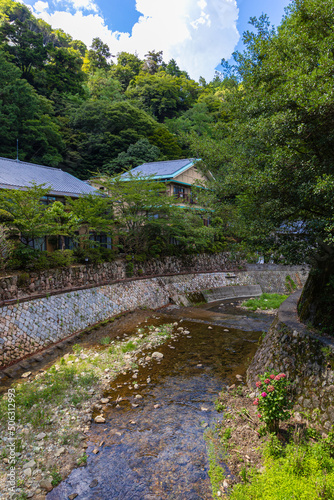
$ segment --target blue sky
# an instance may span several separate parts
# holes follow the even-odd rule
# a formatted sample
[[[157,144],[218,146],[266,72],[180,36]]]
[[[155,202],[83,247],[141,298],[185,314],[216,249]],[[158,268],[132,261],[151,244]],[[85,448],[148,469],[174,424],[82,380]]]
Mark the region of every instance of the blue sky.
[[[93,37],[99,37],[108,44],[113,55],[123,50],[138,54],[141,58],[150,50],[163,50],[165,62],[174,57],[182,70],[186,70],[196,81],[201,75],[209,81],[213,78],[215,69],[222,58],[230,59],[233,50],[242,50],[241,34],[249,27],[248,21],[251,16],[260,16],[262,12],[267,14],[274,25],[280,24],[285,8],[290,2],[286,0],[275,0],[270,2],[263,0],[44,0],[23,0],[36,16],[42,18],[55,28],[61,28],[75,39],[80,39],[90,46]]]

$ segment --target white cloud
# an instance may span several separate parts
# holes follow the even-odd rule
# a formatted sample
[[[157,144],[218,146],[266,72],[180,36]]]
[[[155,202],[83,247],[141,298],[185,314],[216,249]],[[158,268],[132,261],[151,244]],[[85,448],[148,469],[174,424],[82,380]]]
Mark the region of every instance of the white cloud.
[[[34,8],[35,12],[39,14],[49,9],[49,5],[48,2],[44,2],[40,0],[34,4]]]
[[[98,8],[96,4],[91,0],[70,0],[70,2],[75,10],[91,10],[95,12],[99,11],[98,10]]]
[[[68,4],[77,11],[73,14],[68,10],[58,10],[51,14],[47,12],[47,3],[40,0],[34,4],[34,13],[56,28],[61,28],[75,39],[80,39],[90,47],[93,37],[99,37],[108,44],[113,54],[124,50],[132,53],[137,52],[142,59],[149,50],[163,50],[165,62],[174,57],[181,69],[188,71],[191,77],[197,79],[202,76],[210,81],[214,75],[214,69],[220,62],[221,58],[229,58],[239,39],[236,23],[238,16],[238,8],[235,0],[136,0],[136,9],[141,15],[138,21],[133,27],[131,33],[112,32],[106,25],[105,21],[93,0],[69,0]],[[83,10],[88,10],[92,12],[84,15]]]

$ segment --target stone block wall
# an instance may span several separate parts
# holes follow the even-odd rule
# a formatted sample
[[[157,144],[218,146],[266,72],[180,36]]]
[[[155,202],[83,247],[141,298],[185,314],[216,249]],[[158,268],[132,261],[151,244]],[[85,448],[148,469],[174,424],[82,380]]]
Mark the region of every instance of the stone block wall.
[[[25,297],[31,297],[43,294],[49,294],[60,291],[97,286],[120,280],[124,280],[127,276],[127,262],[123,260],[118,260],[95,265],[76,265],[69,268],[53,269],[45,271],[15,274],[0,278],[0,304],[6,301],[21,299]],[[222,271],[234,270],[237,266],[243,268],[243,262],[233,260],[228,253],[210,255],[204,254],[199,255],[187,256],[183,259],[175,257],[167,257],[161,260],[155,259],[145,262],[139,262],[133,261],[133,277],[152,276],[161,276],[171,274]]]
[[[330,430],[334,422],[334,340],[312,334],[305,325],[299,322],[297,314],[297,303],[300,296],[300,291],[291,295],[282,305],[270,329],[253,359],[248,369],[247,378],[249,386],[256,390],[255,383],[258,379],[257,375],[269,371],[275,370],[286,373],[289,380],[293,383],[292,389],[297,411],[310,412],[318,418],[325,430]]]
[[[132,280],[73,291],[69,291],[39,298],[31,298],[25,301],[8,304],[0,308],[0,369],[31,354],[35,353],[66,338],[71,335],[121,312],[132,310],[140,307],[157,308],[168,304],[170,299],[189,293],[235,285],[256,285],[256,275],[249,270],[236,273],[226,272],[188,274]],[[279,275],[267,280],[267,287],[263,291],[271,291],[267,288],[277,287],[278,282],[283,285],[287,271],[278,270]]]

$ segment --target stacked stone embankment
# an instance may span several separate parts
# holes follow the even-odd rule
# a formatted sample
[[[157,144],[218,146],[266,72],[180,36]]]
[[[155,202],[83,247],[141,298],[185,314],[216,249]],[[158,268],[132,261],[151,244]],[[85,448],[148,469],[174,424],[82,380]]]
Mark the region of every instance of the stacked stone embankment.
[[[27,356],[40,351],[90,326],[123,312],[145,307],[155,309],[169,304],[171,300],[189,293],[235,285],[256,285],[256,274],[251,271],[241,271],[239,272],[224,272],[189,274],[130,280],[89,288],[72,291],[65,290],[62,294],[58,290],[39,298],[25,296],[23,301],[5,304],[0,309],[0,370],[5,367]],[[286,276],[290,275],[295,280],[305,281],[308,274],[301,269],[292,273],[290,268],[286,271],[280,269],[276,271],[271,270],[266,281],[263,285],[263,291],[285,291],[284,286]]]
[[[5,301],[20,299],[60,291],[92,287],[126,279],[129,275],[129,261],[120,260],[93,265],[77,265],[66,268],[54,269],[38,272],[27,272],[9,275],[0,279],[0,304]],[[225,271],[233,270],[237,267],[244,269],[243,261],[233,259],[228,253],[211,255],[204,254],[189,256],[184,258],[168,257],[161,259],[154,259],[144,262],[138,262],[134,259],[131,263],[131,277],[160,276],[184,273],[191,273]]]
[[[299,322],[297,314],[297,303],[301,292],[299,291],[290,296],[281,306],[275,319],[270,329],[256,353],[247,371],[247,378],[249,386],[256,390],[255,384],[258,379],[257,375],[269,371],[284,372],[292,383],[292,393],[296,404],[295,409],[297,413],[304,412],[319,421],[327,432],[334,423],[334,339],[316,335],[303,324]]]

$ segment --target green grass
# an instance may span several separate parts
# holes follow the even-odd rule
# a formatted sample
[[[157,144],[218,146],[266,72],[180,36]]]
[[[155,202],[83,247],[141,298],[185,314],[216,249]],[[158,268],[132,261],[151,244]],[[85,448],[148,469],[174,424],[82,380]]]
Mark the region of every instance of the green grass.
[[[209,462],[209,467],[208,476],[209,474],[211,484],[213,497],[214,499],[219,498],[218,492],[220,492],[220,486],[225,478],[225,472],[221,464],[222,458],[218,452],[213,439],[210,431],[203,435],[207,443],[207,450]]]
[[[143,345],[149,342],[155,346],[163,343],[171,334],[174,326],[165,324],[157,328],[153,326],[154,332],[149,327],[150,333],[148,337],[142,338],[134,336],[126,342],[120,342],[110,345],[110,338],[101,339],[103,344],[105,339],[105,348],[99,349],[98,353],[81,345],[77,344],[72,347],[73,352],[59,359],[59,361],[44,373],[31,380],[16,384],[16,421],[22,424],[30,422],[34,428],[45,428],[49,425],[54,413],[54,407],[63,404],[64,400],[67,400],[65,404],[79,405],[83,401],[90,399],[89,389],[103,377],[106,367],[117,374],[128,361],[123,354],[137,351]],[[7,399],[1,395],[0,400],[0,423],[5,427],[7,415]],[[82,352],[86,354],[83,358],[77,358]],[[142,329],[138,330],[142,333]]]
[[[137,347],[137,345],[132,341],[130,341],[126,343],[126,344],[121,347],[121,351],[124,353],[130,352],[136,349]]]
[[[16,416],[22,423],[29,422],[36,428],[46,426],[51,415],[49,415],[45,405],[47,403],[61,402],[68,393],[69,389],[75,389],[75,393],[72,396],[72,401],[75,405],[89,396],[85,389],[98,379],[93,372],[79,373],[75,366],[67,366],[61,363],[61,368],[57,371],[53,367],[45,373],[43,379],[35,380],[29,383],[24,383],[16,385]],[[3,399],[0,400],[0,417],[6,415],[6,410],[7,402]]]
[[[110,336],[105,336],[107,337],[102,337],[104,338],[100,339],[100,344],[102,345],[106,345],[110,344],[111,340]]]
[[[305,500],[325,499],[329,500],[334,499],[334,462],[333,445],[327,440],[313,443],[289,444],[284,448],[275,442],[269,441],[265,454],[265,469],[263,474],[253,471],[250,477],[250,483],[236,485],[229,500],[288,500],[292,499]]]
[[[280,305],[284,302],[288,296],[287,295],[273,294],[263,293],[260,297],[256,298],[250,299],[241,304],[246,307],[250,310],[255,311],[258,309],[262,310],[273,309],[278,309]]]

